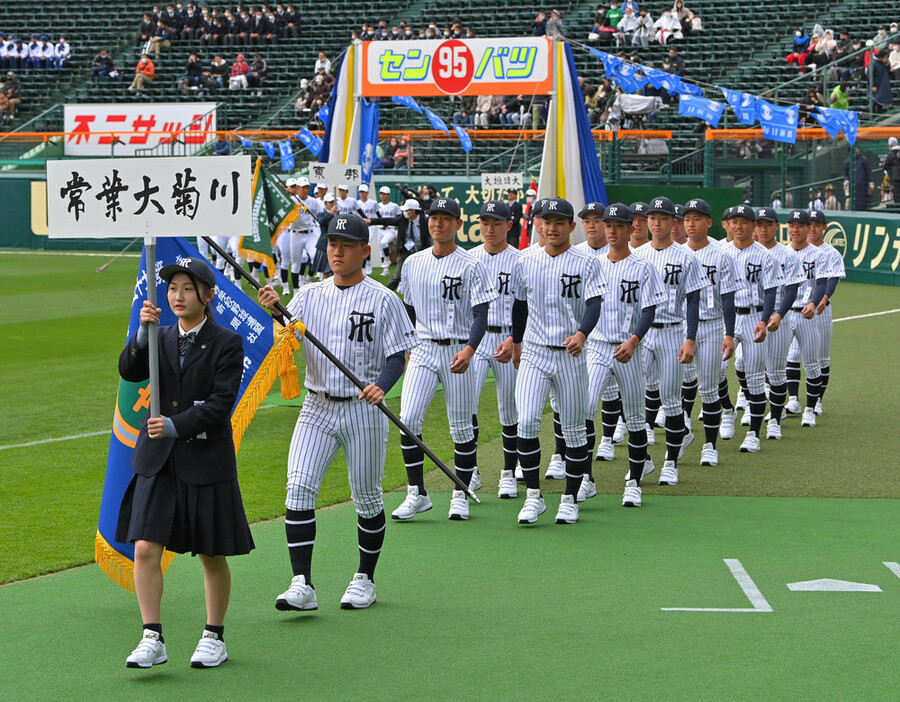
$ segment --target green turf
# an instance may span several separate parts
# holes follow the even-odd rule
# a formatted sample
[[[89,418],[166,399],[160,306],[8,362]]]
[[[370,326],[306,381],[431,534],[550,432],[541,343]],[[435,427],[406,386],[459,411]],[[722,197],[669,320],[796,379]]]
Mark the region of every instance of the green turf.
[[[351,505],[320,511],[313,574],[321,609],[311,613],[277,613],[272,603],[291,578],[281,519],[253,526],[257,551],[232,560],[235,589],[225,631],[231,659],[215,672],[189,669],[188,660],[205,620],[199,562],[178,556],[166,577],[163,618],[170,662],[147,672],[125,669],[124,658],[139,639],[140,621],[135,600],[91,566],[0,588],[0,684],[23,699],[150,699],[176,694],[231,699],[543,699],[589,698],[702,700],[895,699],[895,646],[900,580],[881,564],[900,558],[894,539],[884,540],[885,526],[897,521],[894,500],[648,497],[642,510],[622,509],[613,495],[590,500],[577,527],[553,525],[554,497],[538,525],[525,528],[514,523],[521,500],[503,501],[488,495],[467,524],[445,520],[446,495],[435,510],[408,524],[389,523],[386,544],[376,577],[379,601],[367,611],[341,611],[337,603],[356,565],[355,520]],[[747,608],[750,604],[722,561],[738,558],[773,609],[772,613],[663,612],[662,607]],[[883,593],[790,593],[787,582],[832,577],[879,585]],[[398,505],[401,494],[388,495],[388,508]]]

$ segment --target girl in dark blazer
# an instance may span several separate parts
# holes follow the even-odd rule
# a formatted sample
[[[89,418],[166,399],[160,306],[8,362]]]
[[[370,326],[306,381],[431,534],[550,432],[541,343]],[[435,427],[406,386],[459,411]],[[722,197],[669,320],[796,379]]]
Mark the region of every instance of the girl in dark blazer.
[[[117,530],[116,540],[135,544],[134,582],[143,621],[143,639],[125,662],[128,667],[147,668],[167,661],[160,614],[163,578],[160,564],[164,548],[174,552],[199,555],[204,573],[207,614],[207,625],[191,659],[192,667],[214,667],[228,659],[223,636],[224,620],[230,596],[231,578],[226,556],[247,553],[254,547],[238,486],[230,418],[240,385],[243,361],[241,336],[215,324],[209,305],[214,296],[215,274],[203,260],[184,259],[178,264],[163,267],[159,276],[168,283],[167,302],[179,321],[177,325],[159,328],[159,389],[161,417],[143,420],[132,459],[133,477],[124,495]],[[141,328],[129,340],[119,359],[119,373],[128,382],[144,382],[149,376],[148,323],[158,323],[162,310],[145,301],[140,314]]]

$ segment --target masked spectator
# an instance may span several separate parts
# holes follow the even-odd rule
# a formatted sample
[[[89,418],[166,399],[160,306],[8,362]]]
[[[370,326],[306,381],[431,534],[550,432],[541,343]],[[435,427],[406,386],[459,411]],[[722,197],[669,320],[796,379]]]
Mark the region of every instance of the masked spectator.
[[[847,81],[843,81],[837,85],[836,85],[830,96],[830,107],[843,110],[848,110],[850,101],[849,84]]]
[[[92,59],[90,79],[92,83],[100,82],[104,82],[109,79],[116,79],[120,81],[121,77],[115,67],[114,61],[106,48],[102,48],[98,54]]]
[[[654,26],[657,30],[656,35],[657,40],[663,45],[669,44],[675,41],[681,41],[684,37],[680,23],[670,9],[665,9],[660,18],[655,21]]]
[[[634,43],[634,37],[635,33],[640,26],[640,19],[635,13],[632,7],[628,6],[624,10],[624,15],[617,25],[614,35],[617,47],[628,46]]]
[[[809,89],[804,100],[799,107],[799,119],[801,127],[817,127],[821,125],[811,116],[816,113],[815,107],[826,107],[823,97],[814,89]]]
[[[135,76],[131,84],[128,89],[130,91],[136,91],[138,95],[141,95],[145,85],[152,82],[155,77],[155,65],[150,59],[148,53],[143,53],[135,69]]]
[[[204,72],[205,82],[205,87],[209,90],[216,90],[224,88],[230,75],[230,68],[221,55],[216,54],[208,70]]]
[[[624,14],[620,8],[618,2],[611,2],[608,10],[606,16],[609,22],[609,26],[613,29],[616,29]]]
[[[155,34],[157,27],[157,23],[153,18],[150,13],[144,13],[142,22],[139,27],[136,43],[137,46],[141,46],[146,45]]]
[[[324,72],[325,73],[331,73],[332,62],[327,57],[324,51],[319,51],[317,59],[315,63],[314,72],[316,74]]]
[[[61,35],[59,38],[59,42],[54,46],[54,66],[56,70],[62,70],[68,63],[71,58],[71,46],[66,40],[65,36]]]
[[[550,14],[550,19],[546,24],[546,35],[552,38],[560,38],[565,36],[565,29],[559,13],[557,10],[552,10]]]
[[[198,58],[197,54],[193,52],[189,55],[184,74],[178,80],[178,88],[184,92],[191,90],[199,90],[203,76],[203,67]]]
[[[676,0],[672,9],[672,13],[679,22],[682,28],[682,32],[686,36],[691,34],[693,30],[693,23],[695,16],[691,10],[684,6],[683,0]]]
[[[242,54],[238,54],[234,62],[231,67],[229,83],[229,89],[233,90],[246,89],[248,85],[247,80],[247,75],[250,69],[249,65]]]
[[[869,68],[871,76],[872,93],[874,101],[874,112],[879,113],[884,112],[892,106],[893,102],[893,98],[890,80],[890,72],[888,64],[888,55],[886,49],[874,57],[870,64]]]
[[[255,53],[253,62],[250,65],[250,69],[247,75],[248,86],[259,89],[262,85],[266,77],[268,68],[267,63],[260,53]],[[262,94],[261,90],[257,90],[258,95]]]
[[[532,36],[544,36],[547,34],[546,27],[546,15],[542,12],[538,12],[531,24]]]

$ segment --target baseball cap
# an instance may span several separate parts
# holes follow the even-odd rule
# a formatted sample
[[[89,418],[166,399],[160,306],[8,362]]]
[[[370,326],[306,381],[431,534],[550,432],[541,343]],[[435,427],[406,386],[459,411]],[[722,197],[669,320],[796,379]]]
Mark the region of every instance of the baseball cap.
[[[675,218],[679,220],[684,220],[684,209],[683,205],[679,204],[675,204]]]
[[[285,183],[286,188],[287,187],[292,187],[297,185],[297,180],[293,178],[289,178]]]
[[[310,186],[310,182],[308,178],[304,176],[302,176],[296,179],[296,185],[302,187],[306,187]]]
[[[357,215],[350,213],[337,215],[329,223],[326,236],[330,237],[334,236],[367,243],[369,240],[369,233],[368,228],[363,219]]]
[[[360,192],[368,192],[370,187],[366,184],[361,184],[358,188],[359,193]]]
[[[743,217],[751,220],[752,221],[756,221],[756,215],[751,207],[748,205],[741,204],[730,208],[730,212],[727,211],[727,219],[732,219],[738,217]]]
[[[542,211],[545,216],[550,215],[557,215],[562,216],[570,220],[574,220],[574,209],[571,203],[567,200],[563,198],[548,198],[545,202]]]
[[[533,217],[539,217],[547,200],[546,198],[539,199],[541,200],[536,200],[532,208],[531,212]]]
[[[585,215],[590,214],[596,214],[602,217],[604,212],[605,207],[602,203],[598,202],[591,202],[586,204],[578,214],[578,218],[584,218]]]
[[[461,217],[461,213],[459,205],[456,200],[449,198],[437,198],[432,201],[428,210],[427,209],[427,214],[431,214],[441,212],[449,214],[459,219]]]
[[[606,207],[603,216],[604,221],[616,221],[628,223],[631,223],[633,219],[633,213],[630,207],[629,207],[623,203],[617,202],[618,203],[613,203]]]
[[[332,202],[336,199],[333,193],[328,193],[324,195],[323,200],[325,202]]]
[[[511,213],[509,207],[505,202],[494,200],[483,204],[480,210],[479,217],[487,217],[505,221],[511,220]]]
[[[898,140],[897,137],[890,137],[888,140],[888,144],[891,149],[893,149],[900,148],[900,144],[898,144]]]
[[[674,216],[676,212],[674,203],[668,198],[661,195],[650,200],[646,214],[659,213],[668,214]]]
[[[215,286],[215,275],[212,269],[204,260],[197,258],[183,258],[177,263],[168,265],[163,267],[160,271],[159,275],[162,280],[169,282],[174,275],[178,273],[187,273],[194,281],[198,280],[211,288]]]
[[[642,201],[636,201],[630,205],[633,215],[637,215],[641,216],[646,217],[648,212],[649,206],[648,204]]]
[[[709,217],[711,213],[711,209],[706,201],[699,198],[688,200],[683,207],[683,215],[689,212],[698,212]]]
[[[774,209],[767,207],[757,208],[755,221],[760,222],[764,221],[775,222],[779,222],[778,216]]]
[[[316,184],[316,189],[323,189],[327,190],[329,186],[328,185],[327,183],[323,183],[321,182]]]
[[[338,190],[350,191],[349,190],[349,185],[346,183],[342,183],[338,185]]]
[[[537,191],[532,188],[529,188],[526,192],[526,196],[531,196],[536,197],[537,195]]]
[[[722,221],[730,219],[731,215],[732,212],[734,208],[732,207],[727,207],[723,212],[722,217]]]
[[[810,222],[814,221],[818,221],[823,223],[827,223],[827,218],[824,211],[818,210],[809,210],[809,216]]]
[[[379,188],[379,193],[387,194],[391,195],[391,190],[390,186],[383,186]]]
[[[810,220],[810,213],[806,210],[794,209],[796,210],[792,210],[788,218],[788,222],[797,222],[802,223],[809,224]]]
[[[420,211],[420,206],[418,201],[414,199],[407,199],[404,203],[400,208],[402,211],[413,210]]]

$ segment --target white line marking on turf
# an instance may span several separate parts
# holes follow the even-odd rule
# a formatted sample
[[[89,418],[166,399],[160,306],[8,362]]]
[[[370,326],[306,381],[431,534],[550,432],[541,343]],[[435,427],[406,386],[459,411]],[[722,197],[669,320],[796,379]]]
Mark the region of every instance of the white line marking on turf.
[[[833,320],[834,323],[853,320],[877,316],[885,315],[900,312],[900,308],[897,309],[887,310],[879,312],[865,314],[859,315],[836,319]]]
[[[142,255],[139,253],[123,253],[112,251],[92,253],[86,252],[56,251],[43,251],[21,250],[0,250],[0,255],[37,255],[41,256],[54,255],[76,256],[87,257],[104,257],[108,258],[114,255],[119,255],[125,257],[131,257],[138,258]]]
[[[740,562],[736,559],[724,559],[725,563],[752,605],[752,608],[690,608],[680,607],[660,608],[664,611],[714,612],[736,612],[740,613],[765,612],[772,613],[773,609]]]
[[[900,563],[894,562],[883,562],[883,564],[890,570],[900,579]]]
[[[0,450],[14,449],[65,441],[93,437],[105,434],[109,434],[110,430],[104,431],[85,433],[63,437],[52,438],[12,445],[0,446]]]

